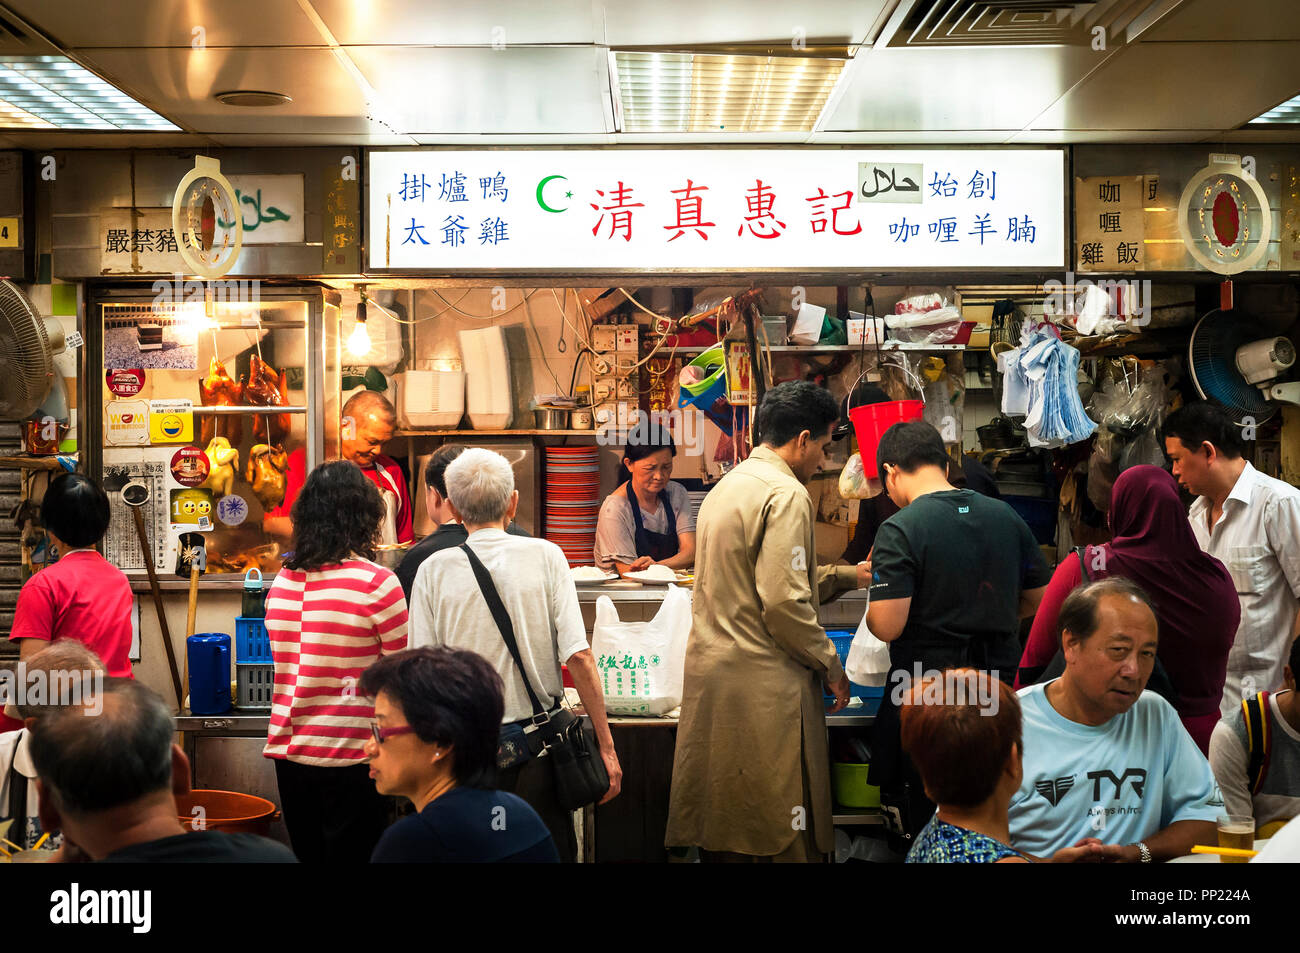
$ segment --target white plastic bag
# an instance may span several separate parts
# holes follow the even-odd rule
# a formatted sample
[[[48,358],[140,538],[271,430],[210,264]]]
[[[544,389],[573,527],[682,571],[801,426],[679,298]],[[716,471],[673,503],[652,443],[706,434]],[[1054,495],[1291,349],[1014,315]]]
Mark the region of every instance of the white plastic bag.
[[[845,672],[851,682],[868,687],[884,687],[890,666],[889,646],[871,633],[867,625],[865,610],[864,616],[856,632],[845,663]]]
[[[592,644],[608,713],[616,715],[659,716],[677,708],[682,700],[685,653],[692,622],[691,595],[686,589],[670,584],[659,610],[651,621],[621,622],[612,599],[602,595],[597,602]]]

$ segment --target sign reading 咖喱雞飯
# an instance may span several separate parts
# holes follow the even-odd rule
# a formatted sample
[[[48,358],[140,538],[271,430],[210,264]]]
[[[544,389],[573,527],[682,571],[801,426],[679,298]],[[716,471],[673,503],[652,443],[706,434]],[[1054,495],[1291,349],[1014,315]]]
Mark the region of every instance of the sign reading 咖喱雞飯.
[[[1065,266],[1065,176],[1062,150],[797,150],[372,151],[368,156],[368,266],[376,269],[501,270],[558,269],[591,271],[918,268],[1052,268]]]

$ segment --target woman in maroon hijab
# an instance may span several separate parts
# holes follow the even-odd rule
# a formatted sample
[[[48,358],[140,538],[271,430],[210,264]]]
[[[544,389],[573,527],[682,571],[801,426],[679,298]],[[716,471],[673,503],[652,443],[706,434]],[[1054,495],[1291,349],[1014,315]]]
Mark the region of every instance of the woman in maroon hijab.
[[[1142,464],[1124,471],[1113,485],[1109,522],[1114,537],[1109,544],[1085,547],[1083,554],[1090,580],[1117,574],[1136,583],[1149,594],[1157,611],[1159,627],[1158,656],[1179,698],[1177,709],[1182,722],[1203,752],[1207,752],[1211,731],[1218,720],[1228,658],[1239,620],[1240,605],[1231,576],[1220,561],[1200,550],[1180,500],[1176,481],[1165,469]],[[1059,608],[1070,591],[1083,581],[1083,568],[1077,555],[1071,554],[1056,570],[1038,610],[1021,662],[1016,688],[1034,681],[1028,673],[1041,672],[1061,649],[1056,625]]]

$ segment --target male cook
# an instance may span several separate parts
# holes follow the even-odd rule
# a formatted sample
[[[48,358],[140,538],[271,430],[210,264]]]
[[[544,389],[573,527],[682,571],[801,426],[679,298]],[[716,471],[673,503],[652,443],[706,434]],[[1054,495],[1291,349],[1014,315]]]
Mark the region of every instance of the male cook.
[[[412,506],[405,478],[397,462],[381,453],[383,444],[392,438],[396,425],[396,410],[384,396],[374,391],[362,390],[352,396],[344,405],[341,416],[341,457],[357,465],[380,490],[385,504],[380,543],[388,544],[413,542]],[[293,533],[291,510],[307,476],[305,447],[300,447],[289,455],[286,476],[286,492],[282,504],[264,516],[264,529],[272,535],[288,541]]]

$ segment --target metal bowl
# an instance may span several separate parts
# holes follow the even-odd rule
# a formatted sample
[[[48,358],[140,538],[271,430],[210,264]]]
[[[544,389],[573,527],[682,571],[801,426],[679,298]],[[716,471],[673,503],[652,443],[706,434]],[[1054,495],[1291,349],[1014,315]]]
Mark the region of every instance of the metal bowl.
[[[561,430],[568,429],[570,413],[570,408],[539,407],[533,411],[537,430]]]

